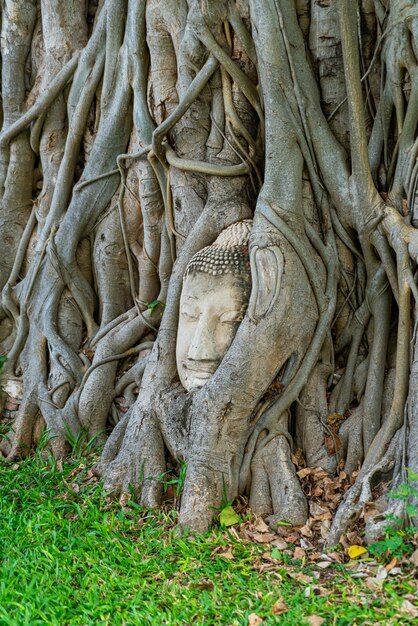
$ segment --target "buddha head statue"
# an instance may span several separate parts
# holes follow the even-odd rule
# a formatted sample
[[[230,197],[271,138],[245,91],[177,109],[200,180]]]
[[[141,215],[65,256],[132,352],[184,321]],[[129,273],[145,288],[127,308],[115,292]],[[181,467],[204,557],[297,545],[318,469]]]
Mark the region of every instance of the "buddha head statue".
[[[251,278],[248,247],[249,234],[252,226],[252,220],[242,220],[231,225],[220,234],[213,244],[202,249],[192,257],[185,271],[181,297],[176,352],[177,367],[181,383],[187,391],[203,386],[214,373],[231,344],[238,327],[245,314],[251,290]]]

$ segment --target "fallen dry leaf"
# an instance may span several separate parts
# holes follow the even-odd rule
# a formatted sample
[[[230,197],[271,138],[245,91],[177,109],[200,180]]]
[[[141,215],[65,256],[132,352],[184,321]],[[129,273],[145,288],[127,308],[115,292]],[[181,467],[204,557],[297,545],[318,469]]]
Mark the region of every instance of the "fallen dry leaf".
[[[309,475],[313,472],[312,468],[303,468],[297,472],[297,474],[300,479],[304,478]]]
[[[273,605],[272,609],[272,613],[275,615],[279,615],[284,613],[289,610],[287,605],[282,601],[280,601]]]
[[[288,572],[289,576],[294,579],[308,584],[313,582],[313,578],[301,572]]]
[[[253,613],[249,615],[248,620],[248,626],[258,626],[263,623],[263,619],[254,613]]]
[[[311,502],[309,505],[309,508],[311,516],[316,517],[327,512],[327,509],[315,502]]]
[[[362,514],[365,521],[365,522],[369,522],[368,521],[376,516],[382,512],[379,510],[374,502],[366,502],[364,506]]]
[[[211,581],[207,579],[202,579],[202,580],[198,582],[193,585],[196,589],[200,590],[204,590],[213,591],[214,589],[214,583]]]
[[[413,553],[410,558],[410,561],[414,566],[418,566],[418,549],[416,549]]]
[[[334,435],[327,435],[325,438],[325,443],[327,451],[330,456],[336,453],[340,449],[341,445],[341,441],[338,435],[336,434],[332,434]]]
[[[122,492],[122,493],[119,499],[119,503],[122,507],[126,507],[131,497],[131,494],[128,492]]]
[[[70,473],[69,476],[73,476],[77,474],[82,471],[85,467],[85,466],[82,462],[78,467],[74,468]]]
[[[300,540],[300,546],[307,550],[309,550],[314,549],[314,545],[306,538],[305,537],[301,537]]]
[[[317,597],[325,597],[331,594],[331,591],[328,590],[322,587],[320,587],[314,586],[316,587],[312,587],[308,588],[312,590],[310,595]]]
[[[338,553],[334,551],[333,552],[329,552],[327,553],[327,557],[333,560],[334,562],[341,563],[343,562],[343,560],[342,556]]]
[[[401,611],[410,615],[413,617],[418,617],[418,607],[410,602],[409,600],[404,600],[401,606]]]
[[[254,524],[254,529],[261,533],[265,533],[269,532],[269,528],[262,518],[257,518],[255,523]]]
[[[402,569],[399,567],[395,567],[389,571],[389,575],[392,576],[397,576],[401,574],[402,574]]]
[[[252,540],[258,543],[268,543],[272,541],[276,538],[276,535],[271,533],[251,533]]]
[[[344,421],[345,418],[344,417],[342,414],[338,413],[335,412],[328,415],[327,420],[327,422],[331,425],[337,424],[339,422]]]
[[[231,559],[235,558],[230,547],[222,546],[220,546],[216,548],[211,552],[211,557],[223,557]]]
[[[384,566],[380,565],[379,565],[378,569],[375,575],[376,579],[379,580],[384,580],[387,578],[388,572]]]
[[[382,589],[383,585],[383,579],[379,579],[375,577],[368,577],[363,580],[365,586],[372,591],[379,591]]]
[[[224,558],[231,559],[235,559],[235,558],[230,548],[224,552],[218,554],[218,556],[220,556]]]
[[[326,540],[328,538],[330,527],[330,521],[328,520],[326,520],[322,522],[320,528],[320,534],[322,538],[322,539]]]
[[[311,626],[321,626],[325,621],[325,619],[317,615],[312,615],[308,617],[307,620],[310,625]]]
[[[300,560],[306,557],[306,552],[303,548],[297,547],[296,547],[293,553],[293,558],[296,559]]]
[[[300,528],[300,532],[304,537],[311,538],[313,537],[313,532],[310,526],[309,519],[308,521],[305,525]]]

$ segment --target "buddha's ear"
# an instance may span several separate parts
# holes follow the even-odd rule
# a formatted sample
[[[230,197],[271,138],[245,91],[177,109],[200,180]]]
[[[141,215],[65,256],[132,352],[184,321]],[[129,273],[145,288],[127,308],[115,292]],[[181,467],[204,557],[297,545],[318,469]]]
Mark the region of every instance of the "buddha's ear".
[[[280,291],[282,277],[284,269],[284,258],[278,246],[261,247],[257,246],[253,246],[250,254],[250,258],[252,281],[252,289],[248,309],[248,315],[251,320],[256,322],[269,313],[275,305],[278,299]]]

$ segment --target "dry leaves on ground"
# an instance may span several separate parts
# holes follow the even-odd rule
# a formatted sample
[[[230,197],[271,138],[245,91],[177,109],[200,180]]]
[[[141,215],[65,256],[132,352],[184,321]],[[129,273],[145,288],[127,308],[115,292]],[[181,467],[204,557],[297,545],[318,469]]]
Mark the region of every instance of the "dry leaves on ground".
[[[272,609],[272,613],[275,615],[280,615],[288,611],[289,607],[282,601],[279,601],[273,605]]]
[[[310,626],[321,626],[325,621],[325,619],[317,615],[312,615],[308,617],[307,620]]]
[[[221,557],[232,560],[236,558],[235,557],[232,552],[231,548],[226,546],[220,546],[215,549],[211,554],[212,558],[214,556]]]
[[[410,600],[406,599],[405,599],[401,605],[401,609],[402,613],[406,613],[407,614],[413,618],[418,618],[418,606],[414,605]]]

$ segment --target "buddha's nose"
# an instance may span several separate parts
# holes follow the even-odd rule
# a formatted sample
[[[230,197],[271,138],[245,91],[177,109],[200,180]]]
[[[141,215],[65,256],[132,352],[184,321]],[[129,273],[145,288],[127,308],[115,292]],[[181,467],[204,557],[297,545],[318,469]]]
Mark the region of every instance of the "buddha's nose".
[[[218,351],[216,345],[214,330],[211,326],[209,320],[203,315],[199,320],[194,333],[188,353],[188,358],[197,361],[217,361],[219,357]]]

